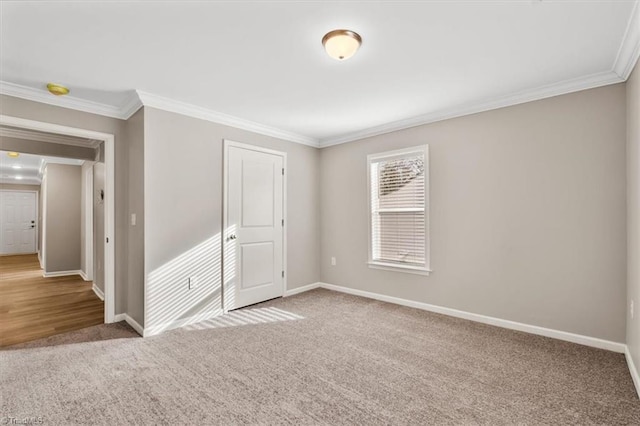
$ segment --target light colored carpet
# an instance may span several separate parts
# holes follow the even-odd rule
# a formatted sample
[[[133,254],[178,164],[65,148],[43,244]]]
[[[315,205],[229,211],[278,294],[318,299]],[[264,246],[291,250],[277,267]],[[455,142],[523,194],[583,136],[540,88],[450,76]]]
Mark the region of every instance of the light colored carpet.
[[[0,352],[1,394],[1,415],[19,418],[41,416],[46,424],[353,424],[364,425],[387,424],[640,424],[640,405],[623,355],[324,290],[313,291],[251,307],[249,312],[144,339],[133,337],[133,331],[123,324],[103,325],[14,347]]]

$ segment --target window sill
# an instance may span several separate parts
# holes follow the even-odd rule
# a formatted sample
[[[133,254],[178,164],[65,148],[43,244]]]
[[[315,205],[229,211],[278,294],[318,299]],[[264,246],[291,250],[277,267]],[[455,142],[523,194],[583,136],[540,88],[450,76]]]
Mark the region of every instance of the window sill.
[[[381,262],[369,261],[368,263],[368,267],[373,269],[377,269],[407,273],[421,275],[425,276],[429,276],[432,271],[429,269],[422,267],[413,266],[407,265],[401,265]]]

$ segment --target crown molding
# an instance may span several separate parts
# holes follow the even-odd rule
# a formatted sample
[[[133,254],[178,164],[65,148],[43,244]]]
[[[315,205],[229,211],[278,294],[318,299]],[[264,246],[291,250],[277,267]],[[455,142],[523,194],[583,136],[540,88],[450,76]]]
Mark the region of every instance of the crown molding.
[[[449,119],[520,104],[602,86],[624,82],[633,68],[640,49],[640,30],[629,27],[615,64],[625,63],[625,71],[620,73],[616,70],[596,74],[520,92],[515,94],[478,102],[463,104],[452,108],[388,123],[354,132],[320,140],[275,128],[198,106],[137,90],[132,93],[123,105],[119,107],[68,97],[53,97],[47,92],[6,82],[0,81],[0,94],[125,120],[129,118],[143,106],[150,107],[224,125],[313,147],[322,148],[345,143]],[[636,4],[630,24],[637,22],[640,9]],[[635,40],[635,47],[629,40]]]
[[[458,117],[479,113],[561,95],[607,85],[619,83],[625,81],[614,71],[609,71],[562,82],[516,93],[516,94],[495,98],[489,100],[465,104],[452,108],[397,121],[326,139],[320,140],[320,148],[332,146],[405,129]]]
[[[193,117],[289,141],[314,147],[318,147],[319,143],[317,139],[279,129],[194,105],[141,91],[132,91],[121,107],[89,101],[71,96],[57,97],[52,95],[46,91],[3,81],[0,81],[0,94],[46,104],[124,120],[128,119],[142,107],[146,106]]]
[[[127,120],[136,113],[139,109],[143,107],[142,102],[138,94],[134,89],[131,93],[120,108],[120,114],[122,119]]]
[[[636,1],[627,25],[625,33],[614,63],[613,70],[616,74],[626,81],[633,70],[637,62],[640,55],[640,6],[638,1]]]
[[[52,95],[47,91],[43,89],[36,89],[29,87],[3,81],[0,81],[0,94],[65,108],[81,111],[114,118],[123,119],[121,111],[119,107],[78,98],[69,95],[60,97]]]
[[[150,107],[166,111],[180,114],[252,132],[314,147],[319,147],[319,141],[314,138],[286,131],[212,110],[183,102],[167,98],[141,91],[136,91],[142,103],[146,107]]]

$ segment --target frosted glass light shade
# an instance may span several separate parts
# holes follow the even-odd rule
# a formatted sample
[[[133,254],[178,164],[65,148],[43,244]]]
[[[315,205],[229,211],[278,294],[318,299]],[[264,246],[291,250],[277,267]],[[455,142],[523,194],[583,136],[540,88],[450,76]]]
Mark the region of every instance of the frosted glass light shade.
[[[322,42],[326,51],[329,56],[337,60],[345,60],[351,57],[356,53],[360,46],[362,41],[361,37],[355,32],[348,30],[333,30],[325,35],[322,40]]]

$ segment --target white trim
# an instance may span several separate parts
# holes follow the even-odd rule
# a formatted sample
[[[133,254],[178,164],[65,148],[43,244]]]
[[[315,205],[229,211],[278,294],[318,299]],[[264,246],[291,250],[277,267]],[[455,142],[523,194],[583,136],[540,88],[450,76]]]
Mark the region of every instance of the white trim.
[[[388,263],[373,261],[368,261],[368,267],[372,269],[386,270],[389,271],[408,273],[426,276],[429,276],[432,271],[426,268],[409,265],[396,264]]]
[[[104,141],[106,174],[105,187],[105,240],[104,244],[105,286],[105,323],[112,323],[115,313],[115,248],[116,242],[115,233],[115,135],[95,131],[65,126],[56,124],[25,119],[0,114],[0,125],[22,128],[94,140]],[[46,234],[43,226],[43,245]],[[43,205],[47,207],[45,199]],[[46,264],[46,251],[44,255]]]
[[[137,92],[134,90],[120,108],[120,118],[124,120],[128,120],[132,116],[143,106],[142,102]]]
[[[92,281],[94,272],[93,268],[94,258],[94,235],[93,222],[94,210],[93,206],[94,202],[93,177],[93,162],[86,162],[91,164],[84,169],[84,173],[82,177],[84,185],[84,190],[85,204],[84,208],[85,218],[84,242],[85,246],[85,263],[84,268],[87,270],[83,272],[86,277],[85,280]]]
[[[224,302],[225,296],[225,273],[224,268],[226,232],[228,225],[228,213],[227,209],[228,201],[228,173],[229,169],[228,162],[229,148],[234,147],[279,156],[283,158],[283,166],[284,170],[283,181],[283,214],[284,226],[282,227],[283,237],[283,266],[284,274],[282,287],[280,296],[283,297],[286,293],[288,276],[287,259],[287,239],[289,223],[288,224],[287,207],[288,203],[287,192],[287,180],[288,176],[287,153],[249,144],[237,142],[227,139],[223,139],[223,198],[222,211],[223,209],[222,222],[221,249],[222,257],[221,277],[223,313],[229,312]]]
[[[126,321],[140,336],[144,336],[144,330],[142,326],[136,321],[126,313],[121,313],[123,314],[118,314],[114,316],[114,321],[112,322],[117,322]]]
[[[625,80],[612,71],[605,72],[569,80],[533,89],[522,91],[511,95],[480,101],[465,103],[449,109],[435,111],[431,113],[392,122],[350,133],[320,140],[320,148],[336,145],[423,125],[445,120],[520,104],[584,90],[622,82]]]
[[[140,324],[127,314],[125,314],[125,320],[140,336],[144,336],[144,329]]]
[[[53,277],[57,277],[68,276],[77,275],[81,276],[82,271],[80,270],[68,270],[66,271],[59,271],[47,272],[43,271],[43,277],[48,278]]]
[[[96,283],[93,283],[92,288],[92,289],[97,296],[103,301],[105,300],[105,296],[103,291],[98,287]]]
[[[40,269],[44,269],[43,264],[41,250],[38,250],[37,254],[39,263]]]
[[[288,290],[286,290],[284,296],[282,297],[287,297],[302,293],[308,291],[315,289],[320,288],[321,283],[317,282],[315,283],[314,283],[303,286]]]
[[[637,62],[640,55],[640,7],[638,2],[636,1],[627,25],[625,33],[614,63],[613,71],[624,80],[627,80]]]
[[[371,292],[360,290],[324,283],[320,283],[321,288],[368,298],[442,314],[509,329],[552,338],[597,348],[608,350],[619,353],[625,353],[626,344],[587,336],[517,322],[463,311],[445,307],[389,296]]]
[[[181,319],[175,320],[160,324],[151,327],[145,328],[141,332],[136,329],[143,337],[147,337],[159,334],[163,332],[182,327],[210,319],[224,314],[221,310],[214,310],[216,311],[211,311]]]
[[[45,88],[37,89],[4,81],[0,81],[0,94],[56,106],[109,117],[121,119],[125,119],[121,107],[101,103],[78,98],[72,95],[62,96],[56,96],[49,93]]]
[[[234,116],[215,111],[202,107],[144,92],[138,90],[137,92],[141,101],[144,106],[184,115],[256,133],[281,139],[318,148],[319,144],[317,139],[272,127]]]
[[[88,277],[84,271],[83,270],[79,270],[79,274],[84,281],[91,281],[88,278]]]
[[[629,370],[637,393],[640,399],[640,376],[638,370],[635,365],[628,346],[625,346],[625,355]]]

